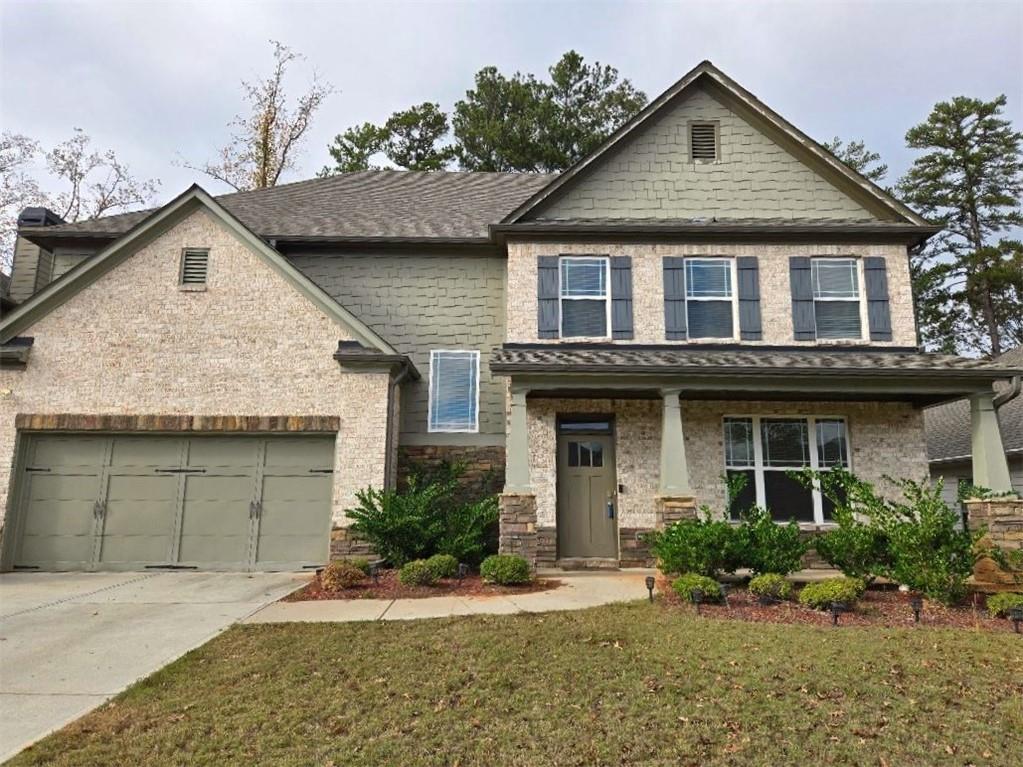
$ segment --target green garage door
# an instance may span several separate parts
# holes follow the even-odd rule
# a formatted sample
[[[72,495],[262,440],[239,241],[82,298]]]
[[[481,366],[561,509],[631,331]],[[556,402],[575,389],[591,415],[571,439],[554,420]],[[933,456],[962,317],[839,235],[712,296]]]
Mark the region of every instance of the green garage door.
[[[143,435],[30,435],[16,495],[19,501],[14,567],[45,570],[106,569],[129,570],[168,566],[204,569],[294,569],[321,565],[328,557],[333,455],[332,437],[178,437]]]

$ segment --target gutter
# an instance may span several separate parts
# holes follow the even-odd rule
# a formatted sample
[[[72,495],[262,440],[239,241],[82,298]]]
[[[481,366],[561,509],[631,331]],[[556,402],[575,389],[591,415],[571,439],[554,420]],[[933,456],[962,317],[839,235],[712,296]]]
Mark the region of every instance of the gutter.
[[[1018,397],[1023,389],[1023,377],[1018,374],[1012,377],[1009,391],[998,394],[993,399],[993,405],[996,411]]]
[[[898,369],[887,370],[875,368],[757,368],[733,365],[729,366],[698,367],[679,365],[649,365],[593,363],[548,364],[538,363],[503,363],[498,361],[490,363],[491,373],[548,373],[552,374],[571,373],[625,373],[676,376],[680,374],[696,377],[730,375],[754,376],[845,377],[852,375],[864,375],[873,377],[910,378],[926,378],[931,377],[997,380],[1006,377],[995,371],[972,370]]]

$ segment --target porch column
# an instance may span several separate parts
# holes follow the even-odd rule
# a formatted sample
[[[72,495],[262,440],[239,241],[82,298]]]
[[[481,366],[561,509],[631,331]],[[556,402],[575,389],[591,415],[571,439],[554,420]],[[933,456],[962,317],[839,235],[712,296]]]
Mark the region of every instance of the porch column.
[[[530,480],[526,401],[527,390],[513,388],[510,395],[510,408],[506,438],[506,480],[504,492],[511,494],[527,494],[532,492]]]
[[[973,485],[999,492],[1012,492],[1009,471],[996,410],[993,403],[994,395],[993,391],[970,396],[971,414],[972,462]]]
[[[681,418],[680,396],[681,388],[661,389],[663,399],[661,453],[660,460],[660,496],[685,497],[691,494]]]

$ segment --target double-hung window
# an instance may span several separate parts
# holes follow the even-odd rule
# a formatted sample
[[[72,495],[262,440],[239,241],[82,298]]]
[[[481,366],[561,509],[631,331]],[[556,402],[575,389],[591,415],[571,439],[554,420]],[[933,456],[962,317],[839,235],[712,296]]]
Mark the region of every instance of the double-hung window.
[[[479,382],[480,351],[432,350],[430,364],[428,420],[430,432],[478,432]]]
[[[603,338],[609,335],[610,316],[609,283],[609,259],[600,257],[562,257],[559,262],[560,334],[562,338],[580,337]]]
[[[858,339],[862,338],[861,295],[858,259],[852,258],[814,258],[811,262],[811,277],[813,290],[816,337],[820,339]]]
[[[732,258],[692,258],[685,260],[685,278],[688,337],[692,339],[723,338],[729,339],[734,338],[734,317],[735,311]]]
[[[746,416],[724,418],[724,434],[726,473],[731,481],[742,477],[746,480],[742,490],[731,499],[729,511],[732,517],[754,504],[767,508],[776,521],[785,522],[793,518],[800,522],[820,524],[832,520],[833,504],[816,488],[807,488],[799,481],[789,476],[789,472],[809,468],[819,471],[826,471],[837,467],[849,468],[849,445],[845,419],[833,417],[772,417]]]

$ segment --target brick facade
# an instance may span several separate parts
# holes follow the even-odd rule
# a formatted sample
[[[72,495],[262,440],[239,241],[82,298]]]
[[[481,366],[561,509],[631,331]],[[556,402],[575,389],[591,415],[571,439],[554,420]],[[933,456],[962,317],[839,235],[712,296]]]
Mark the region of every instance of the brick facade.
[[[399,488],[404,486],[411,471],[417,468],[424,468],[428,470],[439,465],[443,462],[453,463],[462,462],[466,467],[461,479],[462,484],[470,496],[477,497],[499,494],[504,487],[505,459],[505,450],[503,446],[401,445],[398,451],[398,484]]]
[[[6,508],[19,414],[52,419],[67,413],[118,419],[137,426],[140,419],[168,416],[215,428],[216,419],[285,418],[312,414],[326,417],[337,434],[333,496],[333,519],[339,525],[358,488],[384,484],[389,378],[387,374],[345,372],[332,357],[339,339],[350,339],[350,333],[326,315],[208,213],[200,210],[187,217],[25,330],[35,340],[26,370],[0,370],[0,390],[10,390],[0,401],[0,508]],[[178,289],[181,252],[186,247],[210,248],[207,290],[189,293]],[[88,428],[81,420],[73,428]]]

